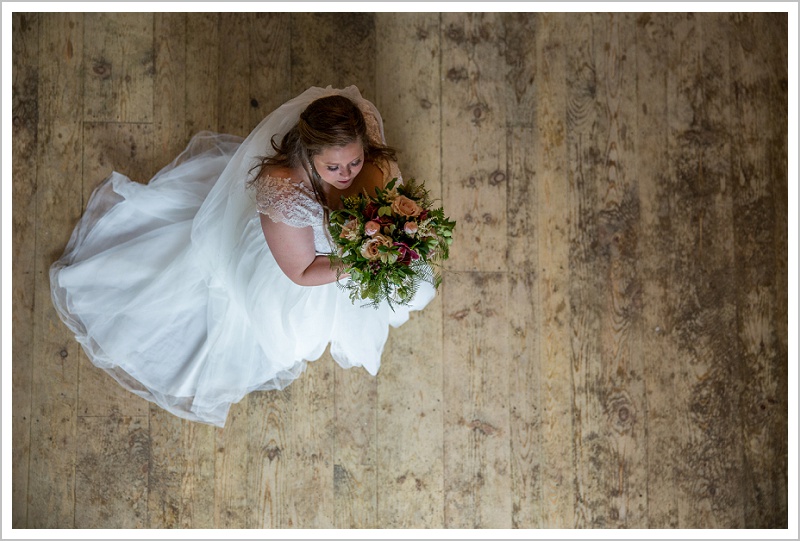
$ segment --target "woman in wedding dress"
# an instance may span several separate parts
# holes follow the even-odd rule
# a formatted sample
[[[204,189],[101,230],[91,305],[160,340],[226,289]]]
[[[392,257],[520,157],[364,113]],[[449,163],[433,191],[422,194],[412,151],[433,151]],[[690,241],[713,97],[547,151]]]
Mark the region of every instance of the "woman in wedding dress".
[[[410,311],[422,309],[435,295],[434,288],[424,282],[410,305],[372,308],[354,304],[336,282],[339,269],[333,268],[327,255],[332,249],[326,226],[327,211],[337,208],[341,197],[382,186],[400,174],[392,150],[386,146],[379,111],[352,86],[344,89],[312,88],[270,113],[246,139],[207,132],[194,136],[187,149],[143,186],[114,171],[94,192],[61,258],[50,267],[51,291],[55,308],[95,365],[105,370],[128,390],[183,418],[223,426],[230,406],[254,390],[282,389],[301,374],[307,362],[318,359],[329,344],[332,357],[344,368],[361,366],[375,376],[390,327],[406,322]]]

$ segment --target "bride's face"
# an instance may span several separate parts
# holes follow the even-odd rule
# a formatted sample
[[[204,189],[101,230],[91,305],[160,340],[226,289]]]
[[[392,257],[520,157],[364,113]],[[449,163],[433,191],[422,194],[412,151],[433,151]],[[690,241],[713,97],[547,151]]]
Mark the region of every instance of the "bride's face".
[[[355,178],[362,169],[364,160],[364,149],[359,140],[344,146],[328,147],[319,154],[313,157],[313,166],[324,182],[338,189],[343,190],[351,186]]]

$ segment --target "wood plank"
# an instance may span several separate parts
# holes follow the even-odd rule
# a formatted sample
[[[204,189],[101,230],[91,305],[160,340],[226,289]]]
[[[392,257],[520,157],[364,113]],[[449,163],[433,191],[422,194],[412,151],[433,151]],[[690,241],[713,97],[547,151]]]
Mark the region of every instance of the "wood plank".
[[[153,172],[153,130],[150,124],[130,124],[85,122],[83,132],[84,151],[82,164],[83,176],[82,199],[87,203],[94,189],[115,170],[139,182],[146,182]],[[94,366],[82,351],[80,358],[78,415],[83,416],[101,416],[114,414],[124,416],[146,416],[149,409],[147,401],[129,392],[114,381],[105,371]]]
[[[538,87],[534,84],[537,76],[537,37],[539,30],[539,14],[506,13],[502,15],[504,35],[498,44],[502,46],[508,87],[505,93],[507,124],[507,150],[508,170],[507,207],[508,307],[509,329],[508,334],[511,369],[509,382],[510,414],[511,491],[513,500],[511,521],[514,528],[538,528],[542,526],[541,407],[539,389],[541,382],[539,351],[540,322],[535,308],[538,287],[536,271],[538,264],[538,225],[536,219],[539,203],[537,164],[535,158],[539,144],[535,128],[537,111]]]
[[[603,408],[600,393],[604,383],[598,372],[601,368],[601,308],[598,292],[604,290],[601,276],[605,271],[596,251],[600,234],[597,214],[599,183],[598,167],[603,165],[598,155],[601,134],[607,129],[597,97],[598,83],[594,34],[593,14],[573,14],[569,22],[576,29],[567,49],[567,145],[568,151],[570,198],[573,202],[570,225],[570,309],[569,326],[573,335],[571,356],[577,500],[575,526],[581,528],[604,527],[608,509],[603,500],[605,496],[603,479],[607,452],[604,439]]]
[[[567,109],[565,84],[567,71],[565,46],[561,39],[568,34],[569,18],[561,15],[541,14],[537,42],[537,71],[540,93],[537,103],[537,138],[539,142],[535,156],[539,185],[538,241],[539,273],[537,303],[541,338],[539,343],[541,424],[542,526],[548,528],[572,528],[575,524],[574,445],[572,419],[572,401],[564,398],[572,396],[572,373],[564,367],[571,367],[569,315],[570,296],[569,235],[573,220],[568,182],[565,114]]]
[[[214,528],[245,528],[251,516],[251,496],[241,488],[248,485],[248,475],[250,423],[247,413],[248,397],[245,397],[240,403],[232,405],[224,428],[216,428],[216,452],[214,472],[215,476],[214,495]]]
[[[210,40],[216,39],[216,32],[210,32],[207,14],[187,14],[157,13],[154,17],[154,32],[155,70],[154,83],[153,168],[160,168],[173,160],[185,147],[191,135],[187,117],[189,100],[194,99],[202,102],[191,109],[191,119],[198,119],[216,110],[216,86],[195,82],[208,73],[211,64],[216,72],[216,55],[202,49],[211,47]],[[150,437],[150,471],[148,491],[148,528],[212,528],[214,524],[214,495],[215,429],[210,426],[181,419],[151,403],[149,415]],[[216,30],[216,20],[212,14],[213,30]],[[193,45],[191,57],[189,50],[189,42]]]
[[[374,527],[376,516],[376,475],[374,466],[376,381],[361,369],[345,370],[335,364],[329,372],[334,412],[332,470],[333,492],[330,496],[333,507],[331,517],[336,527]],[[342,88],[355,84],[366,98],[374,100],[375,86],[375,66],[374,62],[375,32],[374,13],[292,13],[292,94],[299,94],[311,86]],[[327,368],[321,365],[333,362],[327,353],[313,367],[328,375]],[[305,392],[297,406],[304,408]]]
[[[502,22],[502,33],[497,42],[505,64],[507,86],[504,94],[507,113],[507,126],[534,127],[536,118],[538,91],[536,84],[537,63],[536,40],[539,16],[535,13],[504,13],[500,15]]]
[[[321,358],[308,364],[304,373],[282,393],[290,393],[291,407],[291,430],[287,432],[287,446],[280,456],[285,462],[284,470],[287,474],[283,484],[287,499],[283,504],[287,518],[282,519],[288,528],[333,528],[335,523],[334,498],[334,418],[333,359],[327,351]]]
[[[154,113],[152,162],[155,167],[161,167],[172,161],[185,146],[187,138],[185,122],[186,80],[186,14],[156,13],[154,17],[153,41],[154,53],[154,88],[153,107]],[[184,508],[188,509],[187,515],[191,516],[192,504],[184,505],[182,486],[186,472],[185,457],[186,451],[183,447],[183,421],[152,403],[149,408],[150,461],[147,506],[147,528],[178,528],[184,521]],[[141,178],[142,182],[149,179]]]
[[[502,14],[504,36],[500,41],[505,47],[506,79],[511,87],[505,96],[508,131],[507,137],[509,172],[507,195],[507,254],[509,271],[531,272],[536,270],[536,251],[531,249],[532,236],[535,232],[534,225],[538,202],[537,193],[536,164],[529,153],[536,147],[533,129],[536,122],[538,87],[534,84],[537,69],[536,40],[539,24],[537,14]]]
[[[297,95],[312,86],[342,88],[355,84],[365,98],[370,99],[375,95],[375,13],[292,13],[291,18],[292,51],[291,66],[292,94]]]
[[[183,472],[181,479],[182,496],[181,501],[181,514],[180,527],[209,529],[215,527],[216,494],[215,489],[215,462],[216,454],[215,437],[216,429],[212,426],[183,420],[182,424]],[[158,435],[151,430],[151,437]],[[151,411],[151,420],[153,415]]]
[[[730,161],[729,91],[730,81],[729,45],[726,20],[709,15],[699,19],[691,15],[673,15],[668,23],[672,31],[668,56],[669,75],[667,81],[670,174],[674,180],[672,195],[674,288],[671,297],[672,317],[668,329],[678,346],[676,391],[679,409],[672,426],[679,426],[677,455],[670,458],[677,471],[679,527],[743,527],[744,513],[741,489],[742,453],[741,428],[738,410],[742,382],[731,375],[731,359],[739,355],[737,343],[729,338],[736,333]]]
[[[37,173],[35,283],[34,300],[35,318],[34,323],[32,380],[30,474],[28,492],[28,528],[74,527],[78,368],[80,347],[69,330],[61,322],[51,302],[49,278],[49,267],[62,253],[82,209],[80,184],[82,147],[81,135],[83,48],[83,14],[40,14],[38,108],[39,113]]]
[[[511,524],[512,508],[509,429],[507,310],[507,276],[503,273],[471,273],[449,272],[444,297],[443,352],[444,374],[444,457],[445,525],[449,528],[508,528]]]
[[[12,505],[11,528],[26,528],[28,512],[28,484],[31,436],[31,401],[33,393],[33,362],[35,309],[34,302],[36,267],[36,219],[38,107],[39,14],[12,13],[12,111],[13,122],[12,153],[12,201],[13,206],[12,221],[12,329],[12,385],[11,432],[13,444],[12,451]]]
[[[91,121],[150,122],[153,118],[153,89],[154,67],[153,32],[153,13],[86,13],[86,36],[90,37],[84,50],[84,61],[86,68],[84,86],[84,119]]]
[[[251,413],[248,394],[238,403],[232,405],[224,428],[216,430],[215,495],[215,528],[246,528],[252,521],[254,500],[248,492],[241,489],[248,484],[250,459]],[[248,15],[243,13],[219,13],[219,51],[217,95],[220,132],[247,136],[249,121],[250,55],[247,40],[233,38],[243,32],[246,36],[249,23]]]
[[[635,19],[627,14],[613,14],[596,19],[595,50],[604,52],[598,56],[598,70],[605,82],[598,95],[599,101],[604,102],[608,128],[601,148],[605,150],[605,162],[598,187],[600,236],[605,266],[604,310],[601,331],[603,363],[601,375],[605,389],[602,394],[610,461],[605,493],[609,495],[608,523],[614,527],[627,528],[647,528],[647,445],[644,423],[646,396],[642,375],[644,370],[644,352],[639,338],[642,334],[641,301],[642,282],[639,267],[639,246],[640,214],[635,155],[635,140],[629,136],[635,129],[637,116],[636,93],[636,76]]]
[[[633,165],[625,135],[634,124],[635,107],[628,97],[633,98],[635,86],[627,67],[635,62],[635,53],[626,22],[621,15],[584,15],[579,26],[576,49],[570,53],[568,128],[571,175],[577,217],[573,231],[571,251],[572,279],[570,289],[573,337],[573,376],[577,457],[578,509],[577,527],[641,527],[646,521],[646,477],[644,432],[637,419],[645,400],[643,385],[637,379],[642,373],[638,344],[632,336],[639,322],[639,292],[641,287],[637,269],[639,214],[638,194],[628,171]]]
[[[377,519],[377,505],[378,493],[376,463],[377,430],[376,421],[377,381],[363,368],[343,369],[337,365],[334,370],[335,429],[333,483],[334,493],[334,527],[339,528],[375,528]]]
[[[296,474],[286,466],[291,463],[285,457],[291,450],[288,443],[289,435],[293,428],[291,410],[291,391],[268,391],[253,393],[248,402],[248,415],[250,424],[248,446],[248,474],[246,483],[247,491],[251,496],[251,514],[248,518],[248,527],[261,528],[289,528],[291,503],[293,496],[286,482]]]
[[[535,222],[535,209],[539,202],[535,159],[537,145],[537,135],[533,127],[515,127],[509,129],[508,145],[509,173],[509,200],[517,212],[509,212],[509,258],[521,262],[511,266],[508,275],[508,305],[507,309],[510,371],[509,387],[510,405],[510,446],[513,505],[512,524],[514,528],[542,528],[542,434],[541,397],[537,391],[541,385],[541,361],[539,357],[541,325],[536,307],[538,286],[537,275],[531,270],[538,267],[538,251],[534,248],[538,243],[538,226]]]
[[[448,267],[454,270],[499,271],[506,269],[506,207],[507,179],[504,129],[506,121],[505,102],[500,91],[505,83],[502,61],[494,44],[502,27],[498,14],[450,14],[442,16],[442,100],[442,168],[449,173],[444,185],[443,201],[451,217],[458,222],[458,242],[454,242]]]
[[[250,128],[254,128],[262,119],[275,109],[293,97],[291,90],[291,79],[288,75],[291,71],[291,13],[256,13],[251,15],[249,27],[251,68],[250,87]]]
[[[774,54],[771,58],[774,73],[779,75],[772,79],[772,96],[769,100],[773,120],[772,127],[778,135],[775,145],[771,147],[770,159],[773,164],[773,190],[776,216],[775,227],[775,260],[769,263],[775,266],[776,283],[774,322],[778,356],[778,363],[775,377],[779,382],[777,394],[781,402],[777,408],[778,424],[783,434],[788,434],[791,419],[796,419],[796,415],[789,415],[791,404],[796,404],[797,399],[790,400],[789,389],[789,365],[788,342],[788,256],[789,252],[788,225],[788,171],[789,155],[788,148],[789,118],[788,112],[789,102],[787,79],[789,28],[788,15],[780,13],[766,15],[772,30],[771,34]],[[778,523],[784,528],[788,526],[789,501],[788,476],[789,444],[787,439],[779,439],[780,447],[775,453],[776,460],[771,473],[779,489],[775,505],[786,512],[778,513]]]
[[[738,337],[741,347],[742,380],[747,383],[743,389],[741,409],[744,430],[745,526],[756,528],[785,528],[788,522],[785,455],[787,447],[786,423],[781,413],[787,406],[782,387],[785,380],[785,357],[781,355],[776,326],[776,299],[785,285],[776,283],[775,265],[779,257],[776,235],[781,217],[775,196],[775,179],[785,174],[785,162],[777,160],[773,148],[780,148],[785,132],[771,132],[770,128],[780,114],[779,108],[773,105],[786,100],[780,89],[780,79],[786,77],[785,67],[774,60],[780,58],[771,42],[760,38],[771,34],[775,22],[760,14],[733,14],[731,18],[731,76],[734,87],[732,110],[733,127],[732,180],[736,271],[735,275]]]
[[[78,447],[75,469],[75,528],[144,528],[147,520],[148,475],[150,460],[150,437],[147,417],[130,417],[113,414],[99,417],[78,416],[77,437],[81,443]]]
[[[377,379],[363,369],[343,369],[337,364],[334,368],[335,435],[334,452],[334,494],[335,526],[339,528],[377,528],[377,511],[378,491],[376,463],[377,447]],[[375,101],[375,13],[357,14],[328,14],[329,30],[342,31],[336,47],[330,47],[329,51],[339,50],[335,53],[339,63],[336,73],[340,79],[337,86],[344,87],[356,83],[365,98]]]
[[[674,417],[679,408],[676,385],[679,355],[675,341],[670,338],[668,322],[671,316],[674,278],[669,269],[673,257],[672,204],[672,181],[669,175],[670,158],[664,150],[669,142],[666,127],[668,112],[667,108],[668,44],[669,20],[664,14],[645,14],[637,16],[636,24],[637,108],[639,112],[635,132],[638,145],[635,155],[640,214],[639,266],[642,282],[642,348],[649,353],[645,356],[644,377],[647,389],[644,423],[647,433],[647,506],[648,528],[679,528],[675,466],[672,459],[677,453],[679,443],[674,424]]]
[[[154,55],[153,100],[155,141],[153,157],[155,165],[159,168],[171,162],[185,147],[191,135],[186,125],[187,83],[188,71],[194,67],[187,64],[187,13],[155,13],[154,18],[153,40]]]
[[[377,526],[381,528],[442,528],[444,524],[443,473],[443,429],[442,304],[442,291],[422,312],[412,314],[410,320],[398,329],[391,329],[377,382],[377,479],[378,493]],[[382,114],[387,141],[398,150],[398,160],[404,178],[416,178],[424,182],[434,198],[442,198],[441,154],[431,151],[431,143],[438,140],[440,127],[439,32],[439,13],[378,13],[376,17],[376,73],[377,87],[376,104]],[[413,78],[400,77],[404,73],[415,73]]]
[[[294,495],[286,488],[286,481],[296,474],[288,468],[289,436],[292,429],[292,404],[290,392],[255,392],[249,396],[248,409],[250,424],[248,491],[252,496],[252,510],[247,527],[268,528],[287,528],[291,519],[291,503]],[[290,14],[252,14],[249,19],[251,71],[249,94],[251,98],[249,124],[254,127],[271,111],[290,98],[290,80],[284,75],[290,72]]]
[[[775,266],[776,298],[774,320],[779,362],[775,377],[779,382],[777,394],[782,402],[777,408],[782,434],[788,434],[790,420],[797,417],[787,415],[790,410],[789,379],[788,331],[788,255],[789,251],[788,226],[788,185],[789,179],[787,166],[789,162],[788,143],[789,124],[788,107],[789,102],[786,70],[788,65],[789,48],[788,15],[780,13],[766,15],[772,28],[771,36],[774,54],[771,58],[774,73],[779,75],[772,79],[772,96],[769,100],[773,119],[772,128],[778,136],[769,157],[773,163],[773,190],[776,216],[775,229],[775,260],[769,263]],[[781,439],[779,448],[775,454],[777,458],[772,474],[776,480],[776,485],[784,487],[777,497],[776,507],[786,510],[780,523],[787,528],[789,508],[788,469],[789,446],[787,439]]]
[[[219,28],[218,24],[219,14],[213,13],[186,13],[186,57],[185,90],[186,94],[185,115],[187,134],[191,136],[202,130],[220,131],[220,104],[218,100],[218,85],[209,82],[218,81],[219,71]]]
[[[511,522],[510,474],[507,367],[506,274],[477,273],[448,273],[449,282],[444,297],[444,416],[445,526],[450,527],[508,527]],[[450,178],[444,182],[443,201],[449,215],[460,224],[447,267],[453,270],[506,271],[506,213],[507,175],[505,101],[497,90],[506,77],[495,43],[503,31],[502,20],[498,14],[443,15],[441,24],[442,40],[442,128],[442,170],[450,172]]]
[[[250,132],[250,85],[251,63],[249,40],[237,37],[248,33],[250,13],[219,13],[219,58],[217,80],[219,123],[219,131],[244,137]]]

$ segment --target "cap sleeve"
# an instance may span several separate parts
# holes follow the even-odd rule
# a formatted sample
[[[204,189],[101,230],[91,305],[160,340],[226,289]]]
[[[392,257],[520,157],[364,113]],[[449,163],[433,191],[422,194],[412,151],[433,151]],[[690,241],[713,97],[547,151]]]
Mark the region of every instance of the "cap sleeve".
[[[259,213],[269,216],[274,222],[281,222],[294,227],[304,227],[318,225],[322,220],[322,208],[314,198],[313,193],[300,183],[295,183],[291,179],[265,175],[254,180],[256,207]]]

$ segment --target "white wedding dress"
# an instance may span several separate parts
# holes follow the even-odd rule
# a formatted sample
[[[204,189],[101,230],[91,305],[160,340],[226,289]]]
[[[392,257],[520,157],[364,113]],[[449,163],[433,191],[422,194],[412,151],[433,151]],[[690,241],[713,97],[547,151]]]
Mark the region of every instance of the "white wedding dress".
[[[50,270],[52,296],[55,307],[95,365],[105,370],[126,388],[183,418],[223,426],[230,406],[252,391],[284,388],[302,373],[307,361],[318,359],[330,343],[332,357],[343,367],[364,367],[372,376],[377,373],[389,326],[398,326],[408,320],[410,310],[422,309],[435,295],[433,287],[425,283],[409,306],[371,308],[354,304],[337,284],[309,287],[297,286],[282,273],[269,249],[260,226],[259,211],[296,227],[313,226],[318,253],[331,251],[322,222],[322,210],[307,190],[281,179],[268,178],[248,187],[257,158],[271,152],[269,141],[276,134],[279,141],[309,103],[325,95],[342,94],[351,98],[366,113],[371,137],[383,139],[382,121],[376,108],[352,86],[342,90],[312,88],[272,112],[246,139],[207,132],[196,135],[182,153],[144,186],[115,172],[96,189],[63,254]]]

